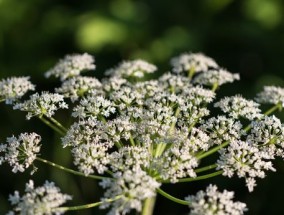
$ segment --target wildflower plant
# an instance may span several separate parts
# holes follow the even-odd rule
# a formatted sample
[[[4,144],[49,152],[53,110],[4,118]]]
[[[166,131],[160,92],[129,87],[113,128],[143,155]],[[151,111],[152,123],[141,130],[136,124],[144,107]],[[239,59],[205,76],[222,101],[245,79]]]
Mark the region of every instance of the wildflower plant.
[[[61,214],[73,210],[82,210],[98,206],[102,209],[107,209],[108,215],[128,214],[133,211],[143,215],[152,215],[155,199],[158,194],[172,201],[189,207],[189,214],[200,215],[222,214],[241,215],[248,210],[246,204],[233,200],[234,192],[228,191],[219,191],[216,185],[209,185],[205,190],[181,199],[175,197],[163,190],[163,184],[175,184],[208,179],[219,176],[229,177],[236,176],[244,180],[249,192],[253,191],[258,181],[272,171],[277,171],[273,166],[273,160],[277,157],[284,157],[284,127],[280,120],[272,112],[282,110],[284,98],[284,88],[272,86],[265,87],[252,101],[240,95],[230,95],[216,100],[216,94],[223,84],[232,83],[240,78],[238,74],[233,74],[222,68],[212,59],[200,53],[186,53],[171,59],[172,71],[154,80],[147,80],[147,76],[157,70],[156,66],[143,60],[125,61],[118,66],[106,71],[107,77],[101,80],[80,74],[84,71],[95,69],[94,58],[87,54],[68,55],[57,63],[54,67],[45,73],[46,77],[53,76],[61,80],[61,85],[52,92],[37,92],[26,98],[22,97],[30,90],[36,90],[28,77],[12,77],[0,81],[0,99],[14,109],[27,112],[27,119],[36,117],[59,134],[63,149],[72,155],[76,170],[65,167],[43,158],[40,152],[41,135],[34,133],[25,133],[7,138],[7,142],[0,145],[0,165],[8,162],[14,173],[26,171],[30,166],[34,166],[33,173],[37,162],[41,162],[64,171],[93,180],[98,180],[100,185],[105,191],[99,202],[70,206],[61,206],[72,197],[63,193],[51,182],[46,182],[42,187],[35,187],[32,179],[26,186],[25,194],[21,196],[18,191],[9,197],[13,209],[7,214]],[[64,125],[53,117],[57,109],[69,110],[72,123]],[[261,103],[271,104],[271,108],[263,113],[261,109]],[[216,153],[215,160],[206,158]],[[213,114],[216,109],[223,113],[217,115]],[[210,160],[211,164],[205,165]]]

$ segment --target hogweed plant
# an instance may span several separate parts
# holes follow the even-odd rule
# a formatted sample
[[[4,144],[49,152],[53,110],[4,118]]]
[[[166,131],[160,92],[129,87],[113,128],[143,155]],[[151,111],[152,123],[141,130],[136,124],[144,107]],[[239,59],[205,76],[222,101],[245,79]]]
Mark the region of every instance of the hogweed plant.
[[[52,77],[59,78],[62,84],[52,92],[35,92],[26,101],[22,97],[29,91],[34,91],[35,87],[30,81],[30,77],[11,77],[0,81],[0,99],[14,109],[27,112],[26,119],[37,118],[50,127],[61,136],[62,147],[71,152],[77,171],[45,159],[40,153],[41,143],[41,135],[34,133],[22,133],[17,136],[8,137],[6,143],[0,144],[0,164],[8,163],[14,173],[27,171],[32,166],[31,173],[35,172],[36,162],[41,162],[69,173],[99,181],[99,185],[105,190],[104,195],[99,202],[73,206],[61,206],[71,199],[71,195],[63,194],[53,182],[46,181],[42,186],[36,187],[31,179],[27,184],[24,195],[17,191],[8,197],[13,209],[6,214],[63,214],[69,211],[99,207],[107,210],[109,215],[127,214],[135,210],[137,214],[152,215],[156,196],[161,195],[170,200],[189,207],[189,214],[196,215],[230,214],[235,215],[243,214],[248,210],[246,204],[234,200],[234,193],[226,190],[220,192],[217,187],[209,183],[207,188],[183,199],[176,198],[163,190],[162,185],[189,182],[208,179],[222,175],[229,178],[236,176],[244,179],[249,192],[253,191],[259,178],[264,178],[269,171],[276,171],[272,163],[276,157],[284,157],[284,127],[279,119],[271,113],[282,110],[284,102],[284,88],[273,86],[267,86],[252,101],[240,95],[229,96],[216,100],[216,93],[222,85],[239,80],[239,74],[233,74],[222,68],[212,59],[200,53],[186,53],[171,59],[172,71],[154,80],[145,80],[147,75],[158,70],[156,66],[142,60],[126,61],[105,72],[106,77],[100,81],[94,77],[82,76],[84,71],[95,70],[94,58],[87,54],[68,55],[45,73],[47,78]],[[73,123],[70,128],[55,119],[54,114],[59,109],[68,109],[71,107]],[[213,154],[217,154],[215,161],[209,165],[204,165],[204,160]],[[261,103],[271,104],[271,108],[264,112],[259,108]],[[221,114],[211,115],[212,109],[218,110]]]

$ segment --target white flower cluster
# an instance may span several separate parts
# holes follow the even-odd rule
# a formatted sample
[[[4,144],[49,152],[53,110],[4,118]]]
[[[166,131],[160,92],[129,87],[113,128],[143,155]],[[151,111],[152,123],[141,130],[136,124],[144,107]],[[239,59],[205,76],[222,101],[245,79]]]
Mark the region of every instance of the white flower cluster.
[[[87,118],[91,116],[97,119],[97,118],[101,120],[102,117],[108,117],[116,111],[115,105],[112,101],[108,100],[101,96],[91,95],[81,100],[80,99],[80,104],[74,108],[72,115],[73,117],[77,117],[81,119]]]
[[[135,60],[131,61],[127,61],[123,62],[118,66],[116,68],[107,70],[104,75],[117,76],[115,77],[132,78],[130,77],[138,78],[142,78],[148,73],[152,73],[156,71],[157,69],[158,68],[154,65],[147,62],[143,60]]]
[[[228,114],[231,118],[238,119],[239,117],[243,117],[248,119],[251,120],[260,118],[262,116],[261,111],[258,107],[259,107],[259,104],[251,100],[244,99],[241,95],[238,95],[230,97],[226,97],[222,99],[213,106],[218,107],[223,111],[223,112]]]
[[[284,88],[273,86],[265,86],[263,91],[258,94],[257,93],[256,101],[260,103],[269,104],[282,104],[280,105],[284,106]]]
[[[29,91],[32,90],[32,91],[35,90],[35,86],[29,81],[30,77],[12,77],[6,79],[0,80],[0,101],[3,100],[5,100],[6,104],[11,104],[15,101],[19,99],[23,96]]]
[[[220,144],[227,141],[232,141],[239,140],[245,133],[242,129],[242,124],[238,121],[237,121],[232,118],[228,118],[224,116],[219,116],[217,117],[213,117],[207,120],[201,127],[201,129],[207,132],[210,138],[210,143],[211,145]]]
[[[73,124],[69,130],[63,139],[62,137],[63,147],[69,146],[73,147],[71,151],[74,159],[74,164],[78,167],[80,171],[87,175],[94,173],[95,168],[99,173],[103,173],[107,169],[106,165],[110,162],[108,151],[113,145],[113,143],[108,141],[106,137],[103,132],[103,124],[91,118],[87,120],[82,120]]]
[[[239,74],[233,74],[223,69],[217,69],[215,70],[210,70],[206,72],[201,73],[196,76],[193,81],[196,84],[204,85],[209,86],[216,86],[214,85],[220,86],[227,83],[231,83],[235,81],[240,79]]]
[[[29,100],[23,101],[25,102],[15,104],[13,108],[28,112],[29,113],[25,116],[28,120],[32,118],[33,116],[37,116],[42,117],[43,115],[48,117],[52,117],[55,113],[56,110],[61,109],[67,109],[68,107],[67,103],[64,102],[64,96],[56,93],[42,92],[40,96],[38,93],[31,95]]]
[[[58,207],[66,202],[66,201],[71,200],[71,196],[61,193],[59,188],[55,186],[53,182],[46,181],[43,186],[34,188],[34,183],[31,179],[26,185],[25,193],[22,197],[17,190],[14,194],[9,196],[9,200],[14,207],[12,212],[11,210],[7,215],[14,215],[18,214],[27,215],[53,215],[51,214],[58,215],[62,214],[65,212]]]
[[[231,177],[236,173],[238,177],[246,179],[246,185],[251,193],[256,185],[255,177],[264,178],[265,176],[265,170],[275,171],[270,160],[275,158],[268,153],[259,149],[256,145],[253,145],[243,141],[234,141],[230,143],[229,147],[220,150],[220,157],[217,162],[218,166],[217,169],[222,169],[225,176]]]
[[[175,57],[171,59],[171,65],[173,66],[173,70],[174,72],[179,74],[180,73],[186,72],[187,73],[191,70],[193,70],[195,72],[205,72],[210,68],[217,68],[218,66],[217,64],[212,58],[208,57],[201,53],[184,53],[179,56]]]
[[[241,215],[245,213],[247,211],[246,204],[241,202],[236,202],[232,201],[232,200],[234,196],[234,192],[230,192],[226,190],[222,191],[224,192],[220,192],[216,189],[218,189],[216,185],[212,185],[210,184],[206,189],[206,191],[200,191],[194,196],[192,195],[187,197],[186,199],[189,203],[189,206],[191,209],[190,215]]]
[[[125,171],[121,172],[116,172],[114,175],[114,180],[110,179],[104,179],[100,184],[103,188],[107,188],[107,189],[102,200],[106,202],[100,208],[106,208],[110,206],[110,203],[108,203],[107,199],[117,197],[115,196],[120,196],[119,199],[112,203],[112,208],[107,215],[113,215],[124,214],[128,213],[132,210],[141,211],[142,207],[142,202],[147,198],[154,197],[156,194],[156,189],[160,187],[161,184],[159,183],[145,172],[139,168],[136,168],[131,170],[129,169]]]
[[[144,80],[144,76],[157,70],[156,66],[141,60],[123,62],[117,67],[106,72],[110,77],[101,81],[93,77],[79,76],[82,71],[95,68],[94,58],[87,54],[79,55],[68,55],[45,75],[59,77],[63,82],[61,87],[55,89],[56,93],[43,92],[31,95],[29,100],[16,103],[13,108],[28,112],[27,120],[36,115],[47,124],[51,122],[55,131],[66,134],[62,139],[63,147],[67,147],[71,150],[74,165],[86,176],[93,177],[89,174],[108,174],[100,184],[106,191],[102,200],[102,208],[112,207],[109,213],[114,215],[130,213],[134,210],[141,212],[143,201],[156,195],[156,190],[163,183],[175,183],[185,181],[197,180],[219,174],[229,177],[236,176],[245,178],[248,189],[252,191],[256,185],[256,178],[264,178],[267,170],[275,171],[271,161],[277,156],[284,158],[284,127],[276,116],[269,117],[261,114],[260,105],[239,95],[222,98],[214,105],[215,92],[221,85],[238,80],[240,76],[220,68],[213,59],[199,53],[195,54],[184,54],[172,59],[173,73],[168,73],[155,80]],[[16,206],[14,211],[24,214],[60,214],[59,206],[71,197],[60,194],[58,188],[48,189],[54,185],[48,183],[41,188],[41,193],[30,184],[27,195],[21,198],[17,192],[10,200]],[[216,186],[210,185],[205,192],[201,191],[195,196],[188,197],[192,215],[230,214],[237,215],[243,214],[246,210],[245,204],[232,201],[233,193],[228,191],[218,192]],[[0,164],[7,162],[13,167],[13,172],[22,172],[31,165],[39,152],[40,135],[24,133],[18,138],[12,137],[7,139],[8,144],[0,144]],[[275,87],[267,87],[258,96],[257,100],[262,103],[271,103],[276,105],[274,109],[284,102],[284,89]],[[68,98],[73,102],[72,109],[73,122],[68,130],[51,118],[58,109],[68,109],[63,98]],[[33,85],[26,83],[22,88],[12,84],[8,85],[20,89],[13,94],[4,92],[0,100],[12,101],[19,98],[28,90],[33,90]],[[211,165],[198,167],[203,159],[219,150],[219,159]],[[206,171],[213,171],[217,163],[218,172],[204,173]],[[218,111],[212,107],[221,109],[224,115],[217,115]],[[247,127],[243,128],[244,122],[249,122]],[[23,78],[23,82],[28,82],[28,78]],[[2,80],[0,87],[6,85]],[[212,89],[205,89],[209,85]],[[52,193],[57,195],[53,198]]]
[[[63,95],[68,98],[70,98],[72,102],[76,101],[80,98],[90,94],[102,94],[102,89],[101,91],[102,84],[95,78],[91,77],[75,76],[77,77],[70,78],[63,82],[61,87],[55,89],[56,92]]]
[[[94,58],[90,55],[86,53],[82,54],[79,54],[67,55],[62,59],[51,69],[46,72],[45,75],[47,78],[51,76],[55,76],[57,78],[59,77],[62,81],[71,77],[78,76],[82,71],[89,70],[93,70],[95,69]]]
[[[262,119],[257,121],[253,121],[251,125],[251,131],[249,135],[247,137],[247,141],[252,144],[257,144],[263,150],[264,150],[273,156],[276,155],[284,158],[284,127],[279,119],[273,115],[274,116],[267,116]]]
[[[21,133],[17,139],[15,136],[9,137],[7,139],[7,144],[0,144],[0,165],[6,162],[13,168],[12,172],[16,173],[19,172],[23,172],[32,164],[40,150],[40,146],[39,144],[41,140],[41,138],[38,134],[34,133]]]

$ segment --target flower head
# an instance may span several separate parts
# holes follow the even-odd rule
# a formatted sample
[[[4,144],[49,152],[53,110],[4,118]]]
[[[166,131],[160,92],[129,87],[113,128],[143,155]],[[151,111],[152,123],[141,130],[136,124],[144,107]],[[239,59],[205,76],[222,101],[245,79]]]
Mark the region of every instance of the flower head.
[[[187,73],[191,70],[193,70],[195,72],[205,72],[210,68],[217,68],[218,66],[217,64],[212,58],[208,57],[201,53],[185,53],[171,59],[171,64],[173,67],[173,71],[176,73],[181,73],[185,72]]]
[[[61,81],[62,81],[71,77],[78,76],[82,71],[89,70],[93,70],[95,69],[94,58],[90,55],[86,53],[82,54],[79,54],[67,55],[62,59],[51,69],[46,72],[45,75],[47,78],[51,76],[55,76],[56,78],[60,77]]]
[[[41,214],[50,215],[54,214],[57,215],[62,214],[65,212],[58,207],[63,204],[68,200],[71,200],[71,196],[61,193],[59,188],[55,186],[53,182],[46,181],[43,186],[34,188],[34,183],[31,179],[26,185],[25,194],[21,197],[18,191],[15,191],[14,195],[9,195],[9,199],[12,205],[14,206],[13,211],[10,211],[10,214],[26,214],[43,215]]]
[[[213,106],[218,107],[222,110],[222,111],[235,119],[239,118],[240,116],[246,118],[250,120],[252,120],[256,118],[260,118],[262,116],[261,111],[258,107],[259,107],[259,104],[251,100],[244,99],[242,96],[238,95],[230,97],[226,97],[222,99]]]
[[[211,145],[218,144],[220,144],[226,141],[230,141],[239,140],[245,133],[242,129],[242,125],[239,121],[233,120],[235,119],[224,117],[226,116],[220,116],[216,117],[213,117],[209,119],[205,123],[200,126],[200,129],[205,131],[209,136]]]
[[[0,101],[3,100],[5,100],[7,104],[12,104],[14,101],[19,99],[24,95],[30,90],[35,90],[35,86],[29,81],[30,77],[12,77],[6,79],[0,80]]]
[[[187,197],[186,199],[189,203],[189,206],[191,209],[190,215],[242,215],[243,213],[247,211],[246,204],[245,204],[241,202],[233,202],[232,200],[234,196],[234,192],[230,192],[226,190],[225,189],[222,193],[217,190],[217,186],[213,185],[210,184],[206,189],[206,191],[199,191],[195,196],[193,195]]]
[[[256,185],[255,179],[256,177],[263,178],[265,177],[265,170],[277,171],[272,166],[271,158],[273,160],[273,156],[266,152],[261,150],[255,145],[250,144],[246,142],[240,141],[234,141],[230,143],[229,147],[220,150],[220,157],[217,163],[218,165],[217,169],[222,169],[225,176],[232,177],[235,173],[238,177],[246,179],[246,185],[251,193]]]
[[[109,149],[113,146],[113,142],[109,141],[107,136],[104,132],[104,124],[92,118],[88,119],[84,120],[74,123],[68,131],[66,135],[62,140],[63,144],[63,148],[67,146],[72,147],[71,151],[74,159],[74,163],[79,169],[82,172],[86,175],[92,174],[96,171],[102,173],[107,169],[107,165],[110,161],[108,153]]]
[[[71,78],[63,82],[61,87],[60,88],[56,88],[56,92],[61,94],[68,98],[70,98],[72,102],[76,101],[77,100],[81,97],[83,97],[90,94],[103,94],[102,90],[101,89],[102,85],[97,79],[92,77],[87,77],[77,76],[72,78]]]
[[[105,117],[106,118],[108,117],[116,111],[115,104],[111,101],[107,99],[106,99],[102,96],[90,95],[80,101],[80,104],[75,107],[72,114],[73,117],[77,117],[82,119],[85,118],[91,117],[100,119]]]
[[[135,210],[139,212],[142,210],[142,205],[143,201],[147,198],[153,197],[157,194],[155,191],[161,184],[151,177],[144,171],[139,168],[135,168],[137,169],[122,171],[124,172],[116,172],[114,175],[114,180],[110,179],[104,179],[100,184],[103,188],[107,188],[107,189],[102,200],[106,202],[100,208],[106,208],[112,206],[111,211],[107,214],[111,215],[124,214],[128,213],[132,210]],[[121,196],[119,199],[111,203],[106,200],[110,198],[112,199],[117,196]]]
[[[11,172],[17,173],[19,170],[19,172],[23,172],[32,164],[40,150],[40,146],[39,144],[41,140],[41,138],[38,134],[34,133],[21,133],[18,138],[14,136],[7,138],[7,144],[1,144],[0,147],[0,165],[5,162],[6,162],[13,168]]]
[[[265,86],[263,91],[257,94],[256,101],[260,103],[269,104],[275,104],[275,105],[280,103],[283,107],[284,105],[284,88],[273,86]]]
[[[67,109],[68,105],[64,102],[64,96],[56,93],[42,92],[41,96],[37,93],[36,93],[30,96],[30,99],[25,101],[22,103],[18,103],[12,108],[27,112],[29,113],[25,116],[28,120],[32,118],[34,116],[38,116],[40,117],[44,115],[48,117],[52,117],[55,113],[56,110],[61,109]]]
[[[239,74],[233,74],[223,69],[217,69],[213,70],[210,70],[206,72],[203,72],[199,74],[195,77],[193,81],[195,84],[199,84],[209,86],[216,86],[214,85],[220,86],[227,83],[231,83],[235,81],[240,79]]]
[[[105,72],[106,75],[108,75],[126,78],[132,78],[130,77],[139,78],[143,78],[145,74],[155,72],[157,69],[158,68],[154,65],[142,60],[136,60],[132,61],[127,61],[123,62],[117,67],[113,69],[111,69]]]

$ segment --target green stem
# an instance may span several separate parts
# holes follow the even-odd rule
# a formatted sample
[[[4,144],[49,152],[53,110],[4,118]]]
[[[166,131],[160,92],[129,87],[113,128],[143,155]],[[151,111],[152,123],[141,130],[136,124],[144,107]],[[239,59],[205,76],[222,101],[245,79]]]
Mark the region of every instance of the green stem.
[[[66,134],[67,130],[62,124],[52,117],[48,117],[54,124],[64,132],[65,132]]]
[[[282,107],[281,103],[279,103],[269,109],[263,114],[267,116],[269,115],[278,109],[279,111],[283,108]]]
[[[73,170],[62,166],[47,160],[37,157],[36,156],[36,160],[40,161],[44,163],[57,168],[66,172],[72,173],[72,174],[85,177],[88,178],[96,179],[100,180],[105,179],[113,179],[109,177],[108,177],[92,175],[86,175],[78,171]]]
[[[196,169],[195,172],[198,173],[209,170],[214,169],[217,167],[217,164],[211,164],[213,165],[209,165],[201,168]]]
[[[202,159],[216,152],[220,149],[226,147],[228,144],[229,146],[229,143],[231,142],[227,141],[223,143],[222,144],[215,147],[206,152],[202,153],[204,154],[197,155],[197,159]]]
[[[218,83],[214,83],[211,90],[214,92],[218,89]]]
[[[152,198],[148,198],[144,201],[143,208],[141,214],[142,215],[151,215],[153,214],[156,198],[157,197],[150,197]]]
[[[57,127],[50,122],[44,118],[42,117],[44,116],[39,116],[38,118],[44,123],[50,127],[51,128],[58,133],[63,136],[66,134]]]
[[[195,181],[202,180],[214,177],[222,174],[224,172],[221,170],[219,171],[218,171],[208,174],[200,176],[198,176],[194,178],[183,178],[178,180],[177,183],[190,182]],[[162,183],[170,183],[170,180],[164,180],[166,181],[162,181]]]
[[[132,135],[131,133],[129,139],[132,146],[135,146],[136,145],[134,140],[132,136]]]
[[[193,67],[192,66],[188,72],[188,78],[191,80],[195,73],[195,68]]]
[[[115,198],[111,199],[107,199],[103,201],[93,203],[82,205],[76,206],[66,207],[62,207],[56,208],[56,211],[72,211],[86,209],[92,208],[98,206],[99,206],[104,203],[108,202],[109,203],[117,200],[122,197],[120,196],[116,196]]]
[[[157,188],[157,192],[163,196],[169,199],[174,202],[184,205],[189,205],[189,202],[184,200],[180,199],[177,198],[172,196],[159,188]]]

